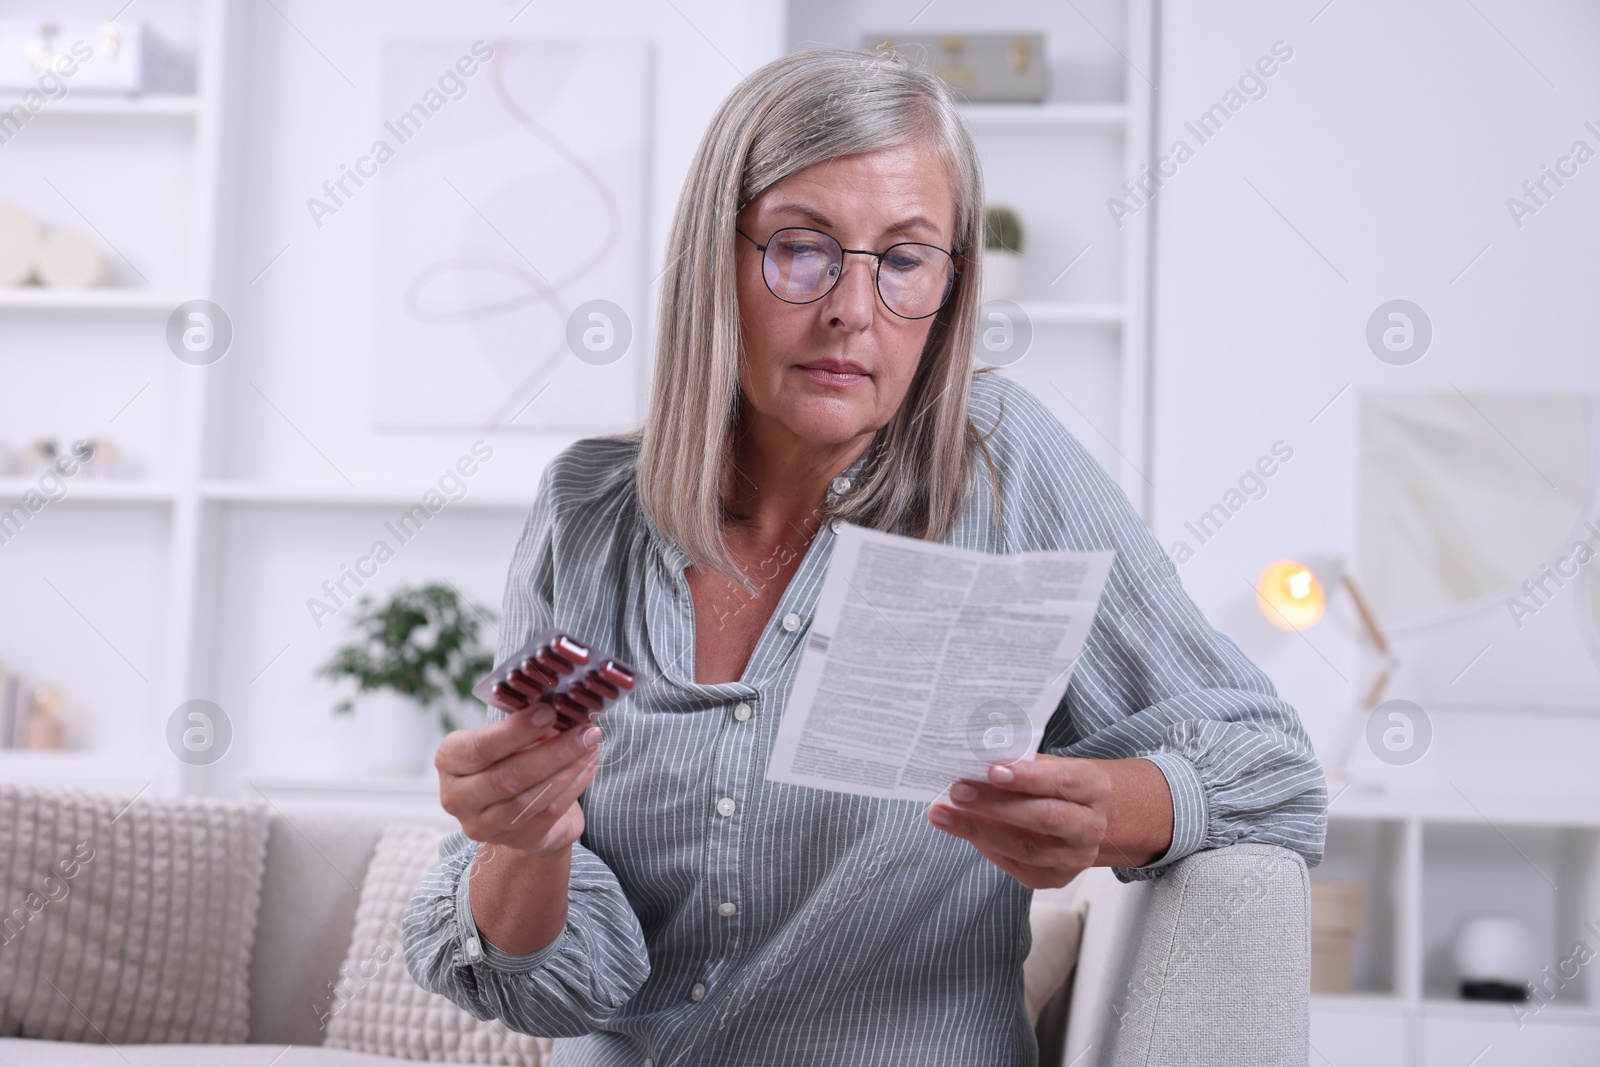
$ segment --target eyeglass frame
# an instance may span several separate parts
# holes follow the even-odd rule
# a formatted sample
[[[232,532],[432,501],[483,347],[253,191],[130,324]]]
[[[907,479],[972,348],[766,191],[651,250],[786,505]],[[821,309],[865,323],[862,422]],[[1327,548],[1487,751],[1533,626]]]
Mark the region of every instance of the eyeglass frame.
[[[898,242],[881,252],[846,248],[835,236],[815,227],[787,226],[776,228],[768,237],[766,243],[758,243],[736,225],[736,233],[748,240],[763,256],[763,264],[766,250],[776,235],[787,230],[800,230],[819,234],[834,242],[841,250],[841,255],[854,254],[870,256],[874,259],[873,279],[875,292],[883,306],[895,316],[907,321],[920,321],[938,314],[948,304],[956,282],[964,273],[955,265],[959,257],[955,249],[946,249],[923,242],[908,241]],[[901,314],[888,304],[881,289],[880,275],[883,259],[896,248],[909,245],[932,248],[947,254],[951,260],[951,293],[947,293],[939,306],[926,315],[913,317]],[[767,280],[765,270],[762,271],[763,281],[771,295],[783,302],[795,306],[804,306],[821,300],[832,292],[843,274],[843,262],[841,258],[840,272],[825,291],[808,301],[792,301],[778,295]]]

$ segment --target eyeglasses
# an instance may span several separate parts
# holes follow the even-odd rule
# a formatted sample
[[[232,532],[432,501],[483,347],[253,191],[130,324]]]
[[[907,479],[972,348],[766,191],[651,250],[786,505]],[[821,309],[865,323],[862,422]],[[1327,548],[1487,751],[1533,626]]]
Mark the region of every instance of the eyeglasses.
[[[883,252],[844,249],[836,239],[820,230],[793,227],[776,230],[763,245],[736,229],[763,254],[763,278],[771,294],[790,304],[808,304],[821,299],[833,289],[842,273],[844,254],[866,255],[875,259],[874,284],[885,307],[900,318],[921,319],[937,313],[947,302],[959,272],[951,253],[936,246],[912,242],[897,243]]]

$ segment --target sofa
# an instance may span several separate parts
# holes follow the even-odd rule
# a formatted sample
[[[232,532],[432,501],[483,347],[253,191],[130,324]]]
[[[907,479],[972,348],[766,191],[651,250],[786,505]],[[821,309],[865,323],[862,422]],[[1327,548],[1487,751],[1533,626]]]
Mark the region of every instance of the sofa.
[[[1275,847],[1243,844],[1192,855],[1155,881],[1122,885],[1106,869],[1091,870],[1063,889],[1040,892],[1034,900],[1081,906],[1084,916],[1076,966],[1069,981],[1044,1006],[1038,1020],[1042,1065],[1066,1067],[1197,1064],[1259,1067],[1308,1063],[1309,887],[1305,865],[1297,854]],[[283,814],[275,809],[267,814],[261,896],[248,963],[248,1037],[244,1044],[104,1044],[0,1037],[0,1063],[22,1067],[352,1067],[405,1064],[407,1060],[323,1047],[324,1029],[313,1005],[320,992],[333,988],[350,946],[361,886],[390,815],[349,813]],[[451,826],[441,811],[439,830]]]

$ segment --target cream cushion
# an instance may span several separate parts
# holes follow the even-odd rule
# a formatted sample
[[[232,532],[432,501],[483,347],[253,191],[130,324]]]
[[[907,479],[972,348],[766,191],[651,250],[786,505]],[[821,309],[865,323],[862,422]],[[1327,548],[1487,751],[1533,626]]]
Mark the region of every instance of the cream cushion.
[[[1036,1026],[1043,1008],[1066,982],[1076,963],[1087,911],[1086,901],[1069,886],[1068,891],[1052,890],[1035,891],[1030,910],[1032,944],[1024,965],[1024,991],[1030,1019]]]
[[[198,797],[132,797],[0,783],[0,958],[0,1036],[102,1044],[237,1043],[245,1040],[248,1024],[248,972],[255,931],[267,837],[267,804]]]
[[[480,1021],[444,997],[418,987],[407,969],[402,948],[401,922],[411,894],[438,862],[442,833],[438,827],[398,823],[385,826],[362,884],[350,946],[335,989],[325,999],[326,1047],[415,1060],[469,1064],[501,1064],[519,1067],[548,1067],[555,1039],[514,1033],[498,1020]]]

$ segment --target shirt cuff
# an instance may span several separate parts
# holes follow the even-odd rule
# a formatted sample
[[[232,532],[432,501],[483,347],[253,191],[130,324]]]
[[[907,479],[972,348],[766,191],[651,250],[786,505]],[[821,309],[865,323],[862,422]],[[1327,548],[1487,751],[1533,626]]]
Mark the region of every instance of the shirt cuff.
[[[1172,801],[1173,813],[1172,839],[1168,850],[1160,857],[1141,867],[1121,868],[1129,872],[1155,873],[1200,849],[1205,839],[1207,820],[1207,804],[1203,786],[1198,772],[1190,760],[1174,752],[1155,752],[1139,757],[1154,763],[1162,772],[1167,782]]]
[[[469,897],[471,869],[477,853],[474,849],[474,854],[460,873],[455,897],[458,928],[463,953],[468,964],[473,966],[484,965],[495,971],[513,974],[527,973],[539,968],[562,947],[567,936],[565,924],[551,943],[530,953],[511,953],[494,946],[479,931],[472,916]]]

